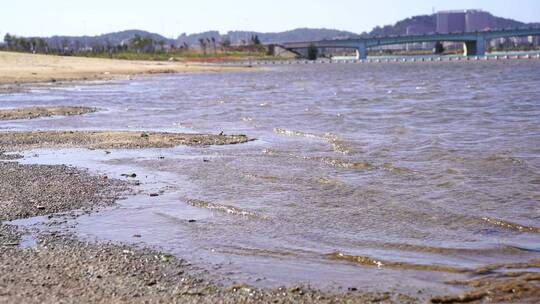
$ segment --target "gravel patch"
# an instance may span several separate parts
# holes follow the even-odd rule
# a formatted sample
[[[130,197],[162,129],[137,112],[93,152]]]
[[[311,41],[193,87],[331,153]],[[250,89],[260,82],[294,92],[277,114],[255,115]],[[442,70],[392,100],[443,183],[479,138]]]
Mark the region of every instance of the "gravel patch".
[[[225,145],[246,143],[251,140],[246,135],[228,135],[190,134],[155,132],[113,131],[33,131],[31,132],[0,132],[0,150],[9,151],[16,151],[27,150],[37,148],[71,148],[75,147],[95,149],[120,149],[155,148],[168,148],[180,145],[202,146],[209,145]]]
[[[14,162],[0,162],[0,221],[19,219],[79,209],[90,210],[113,204],[119,192],[126,189],[125,185],[118,181],[110,180],[105,176],[93,176],[86,172],[67,166],[22,165]]]
[[[42,117],[61,116],[68,116],[79,115],[96,112],[97,110],[96,108],[73,106],[53,106],[49,107],[33,107],[10,109],[0,109],[0,120],[8,120],[29,119],[33,119]]]
[[[363,294],[352,292],[340,295],[327,294],[304,287],[281,288],[269,290],[256,289],[245,285],[222,287],[188,275],[191,267],[186,261],[172,257],[166,254],[148,249],[137,250],[127,246],[108,244],[97,244],[85,243],[65,237],[51,236],[42,236],[38,250],[20,250],[10,249],[0,253],[0,302],[27,303],[271,303],[378,303],[382,301],[386,303],[413,303],[413,299],[403,296],[389,294]]]
[[[3,160],[11,160],[22,159],[23,157],[23,155],[19,154],[12,154],[14,153],[7,154],[3,151],[0,151],[0,161]]]
[[[6,225],[2,225],[0,222],[0,252],[2,247],[15,247],[19,245],[20,233],[16,228],[16,227]]]

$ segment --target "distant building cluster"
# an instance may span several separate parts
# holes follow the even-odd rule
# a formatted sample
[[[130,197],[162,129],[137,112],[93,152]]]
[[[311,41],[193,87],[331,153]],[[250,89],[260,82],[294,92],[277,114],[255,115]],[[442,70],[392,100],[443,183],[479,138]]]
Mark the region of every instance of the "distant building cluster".
[[[490,13],[480,10],[460,10],[458,11],[444,11],[438,12],[436,16],[437,32],[440,33],[465,32],[483,31],[491,29],[493,25],[494,19]]]
[[[480,10],[455,10],[451,11],[441,11],[436,14],[436,32],[441,33],[464,32],[470,32],[492,30],[496,25],[496,18],[488,12]],[[489,42],[490,46],[495,48],[495,47],[503,45],[524,45],[529,44],[538,45],[539,41],[539,37],[512,37],[510,38],[505,38],[495,39]],[[457,46],[457,43],[447,43],[446,45]]]

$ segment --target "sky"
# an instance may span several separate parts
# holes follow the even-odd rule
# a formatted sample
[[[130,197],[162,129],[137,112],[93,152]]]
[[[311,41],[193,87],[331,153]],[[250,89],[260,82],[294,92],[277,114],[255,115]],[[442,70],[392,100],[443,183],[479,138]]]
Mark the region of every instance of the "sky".
[[[8,33],[25,36],[77,35],[93,35],[129,29],[139,29],[158,33],[168,38],[175,38],[182,33],[195,33],[211,30],[218,30],[223,33],[232,30],[245,30],[267,32],[275,32],[289,30],[300,27],[340,29],[358,33],[370,31],[374,26],[392,24],[407,17],[423,14],[430,14],[434,11],[454,9],[482,9],[502,17],[510,18],[525,22],[540,22],[540,0],[410,0],[406,1],[386,0],[275,0],[268,1],[244,0],[85,0],[0,0],[0,38]]]

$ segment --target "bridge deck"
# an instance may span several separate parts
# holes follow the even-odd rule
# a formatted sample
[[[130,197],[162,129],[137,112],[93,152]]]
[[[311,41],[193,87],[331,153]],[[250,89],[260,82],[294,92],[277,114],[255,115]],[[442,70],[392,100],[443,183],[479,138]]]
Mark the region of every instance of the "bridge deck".
[[[288,49],[301,49],[308,48],[311,44],[319,48],[358,48],[360,44],[367,48],[376,46],[400,44],[426,42],[448,41],[461,42],[475,42],[481,39],[484,40],[507,37],[528,36],[533,36],[540,35],[540,28],[528,28],[524,29],[507,29],[486,31],[474,32],[446,33],[439,33],[415,35],[373,37],[352,39],[300,42],[284,43],[280,45]]]

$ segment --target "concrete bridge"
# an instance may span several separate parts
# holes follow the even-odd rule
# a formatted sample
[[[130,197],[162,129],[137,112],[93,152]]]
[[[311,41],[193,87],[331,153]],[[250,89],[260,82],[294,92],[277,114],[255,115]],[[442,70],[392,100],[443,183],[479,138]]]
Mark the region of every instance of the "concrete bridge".
[[[464,42],[464,56],[481,56],[485,55],[486,45],[486,41],[498,38],[510,37],[531,36],[540,35],[540,28],[534,28],[505,29],[485,31],[469,32],[439,33],[412,35],[361,38],[357,39],[329,40],[306,42],[294,42],[280,44],[285,48],[293,51],[301,49],[306,49],[313,45],[319,48],[342,48],[357,49],[357,59],[366,59],[368,54],[368,48],[373,47],[388,45],[429,42]]]

